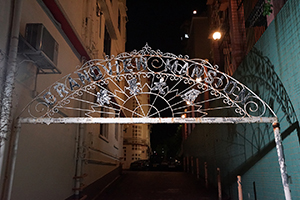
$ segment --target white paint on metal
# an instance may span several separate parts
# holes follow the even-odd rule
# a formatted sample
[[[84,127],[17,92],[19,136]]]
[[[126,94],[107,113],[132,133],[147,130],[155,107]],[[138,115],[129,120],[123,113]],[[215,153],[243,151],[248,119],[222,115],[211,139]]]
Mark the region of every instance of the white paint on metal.
[[[285,163],[285,158],[283,150],[282,141],[280,133],[279,123],[275,122],[276,123],[273,123],[274,136],[276,145],[277,152],[279,165],[280,167],[281,177],[284,191],[285,197],[286,200],[291,200],[291,193],[288,181],[288,176]]]
[[[216,117],[194,118],[103,118],[97,117],[93,118],[81,117],[68,117],[64,118],[20,118],[20,122],[26,124],[84,124],[93,124],[97,123],[104,124],[171,124],[175,123],[182,124],[196,124],[200,123],[213,124],[228,124],[249,123],[272,123],[278,120],[276,119],[278,118],[270,117],[271,118],[265,117],[239,118],[237,117]]]

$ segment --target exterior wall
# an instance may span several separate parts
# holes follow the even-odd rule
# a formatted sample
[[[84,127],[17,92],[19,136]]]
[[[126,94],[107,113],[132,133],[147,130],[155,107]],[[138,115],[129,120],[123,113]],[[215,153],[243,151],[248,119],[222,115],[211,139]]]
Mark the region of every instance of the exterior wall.
[[[99,181],[105,176],[105,184],[110,183],[106,175],[112,173],[115,177],[120,164],[123,146],[123,125],[106,125],[105,131],[107,136],[103,138],[101,134],[100,125],[46,125],[24,124],[21,129],[13,181],[11,199],[66,199],[74,194],[76,171],[77,167],[78,151],[82,152],[82,166],[80,183],[81,187],[76,189],[81,191],[97,182],[96,188],[100,185]],[[76,70],[76,66],[81,66],[84,59],[68,34],[62,30],[58,20],[51,17],[51,12],[41,0],[23,0],[22,7],[20,29],[20,33],[24,38],[26,23],[42,23],[59,45],[57,67],[62,74],[37,74],[37,68],[34,63],[19,53],[18,58],[18,69],[13,97],[13,104],[12,117],[14,121],[20,115],[23,108],[39,93],[59,79]],[[101,16],[103,21],[101,25],[96,12],[97,1],[89,1],[90,5],[84,5],[87,1],[55,1],[80,41],[91,58],[103,58],[104,23],[112,20],[113,27],[117,27],[114,31],[118,33],[118,15],[117,9],[121,10],[121,20],[122,34],[118,34],[112,41],[111,48],[111,54],[116,54],[125,51],[125,30],[126,16],[125,1],[107,1],[107,8],[111,10],[110,18],[103,12]],[[0,49],[0,56],[7,51],[8,30],[11,16],[9,3],[1,2],[0,10],[6,9],[1,14],[1,22]],[[88,21],[95,23],[91,34],[86,37],[85,15],[88,15]],[[63,116],[81,116],[80,110],[64,111]],[[81,130],[83,130],[83,145],[78,144]],[[8,186],[0,183],[2,194]],[[13,142],[14,132],[9,134],[9,139]],[[80,106],[76,102],[69,106]],[[5,69],[2,64],[0,57],[1,70]],[[10,157],[7,163],[12,162]],[[1,173],[1,179],[5,174]],[[82,195],[90,195],[83,192]],[[111,181],[115,178],[110,176]]]
[[[145,160],[149,159],[151,150],[150,147],[150,133],[149,126],[146,124],[139,124],[135,125],[128,125],[128,129],[127,130],[125,134],[124,132],[124,137],[123,158],[123,168],[125,169],[129,169],[132,162],[139,160]]]
[[[187,51],[188,55],[192,58],[197,58],[206,59],[210,60],[211,55],[209,54],[211,53],[209,48],[210,44],[210,42],[208,38],[209,36],[209,22],[208,17],[193,17],[191,22],[190,31],[190,37],[188,40]]]
[[[212,41],[212,56],[214,60],[214,64],[218,65],[226,74],[232,75],[241,62],[246,53],[246,47],[245,43],[246,39],[246,34],[245,27],[242,25],[245,24],[243,6],[239,7],[239,1],[234,0],[214,1],[208,1],[207,4],[210,5],[210,13],[211,31],[220,31],[222,35],[220,40]]]
[[[251,89],[270,105],[276,113],[280,122],[289,181],[292,197],[294,199],[299,199],[299,167],[300,161],[299,157],[300,153],[299,144],[299,129],[298,120],[300,109],[298,86],[299,72],[299,14],[299,0],[291,0],[286,2],[281,10],[249,53],[235,72],[233,76]],[[187,157],[199,158],[200,163],[208,162],[209,178],[210,182],[216,186],[216,169],[218,166],[221,170],[224,192],[230,194],[232,199],[238,199],[236,180],[236,175],[242,175],[243,199],[255,199],[254,188],[255,181],[256,199],[284,199],[284,195],[282,185],[278,161],[274,140],[273,131],[271,125],[259,124],[246,124],[244,125],[232,125],[228,126],[222,125],[211,126],[203,125],[196,126],[193,132],[184,143],[185,151],[184,155]],[[204,176],[204,169],[200,169],[202,176]]]

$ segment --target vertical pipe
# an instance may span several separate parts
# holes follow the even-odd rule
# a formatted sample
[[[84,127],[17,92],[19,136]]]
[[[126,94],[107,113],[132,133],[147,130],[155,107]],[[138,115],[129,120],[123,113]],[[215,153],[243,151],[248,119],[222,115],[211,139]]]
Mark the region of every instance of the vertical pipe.
[[[14,128],[15,134],[14,141],[11,156],[11,163],[7,170],[6,169],[8,176],[7,183],[4,185],[2,195],[3,199],[5,199],[10,200],[11,198],[12,189],[14,176],[15,167],[17,155],[18,145],[20,133],[21,128],[21,124],[19,118],[18,118],[16,123],[15,130]]]
[[[76,153],[76,162],[75,181],[74,194],[75,198],[78,198],[80,196],[81,186],[82,175],[83,153],[84,134],[84,124],[79,124],[78,127],[78,134],[76,140],[76,144],[77,148]],[[79,115],[82,116],[84,116],[84,112],[83,111],[79,111]],[[79,107],[82,108],[82,103],[80,100],[79,105]],[[85,95],[81,97],[83,98],[82,99],[86,98],[86,95]]]
[[[243,200],[242,185],[241,177],[239,174],[237,177],[238,192],[238,198],[239,200]]]
[[[254,196],[254,200],[257,200],[256,189],[255,180],[253,183]]]
[[[75,183],[74,193],[75,197],[78,197],[80,195],[80,191],[82,175],[82,164],[83,160],[82,155],[83,148],[84,130],[83,124],[79,124],[79,132],[77,142],[78,140],[77,149],[77,153],[76,166]]]
[[[196,169],[197,179],[201,178],[200,177],[199,172],[200,169],[199,168],[199,158],[196,158]]]
[[[13,3],[13,11],[12,26],[10,36],[9,52],[8,56],[7,71],[4,76],[5,78],[1,102],[0,125],[0,176],[4,176],[4,160],[5,154],[6,144],[5,140],[8,136],[11,131],[12,121],[11,111],[12,107],[12,101],[14,88],[15,78],[15,74],[17,70],[17,57],[19,37],[19,33],[21,17],[22,4],[22,0],[15,0]],[[5,192],[3,188],[7,187],[4,183],[2,186],[2,192]],[[0,180],[4,180],[4,177],[0,177]],[[13,171],[12,169],[8,169],[8,171]],[[15,141],[11,142],[15,144]]]
[[[187,170],[188,174],[190,170],[189,167],[190,169],[189,164],[189,156],[186,157],[187,161]]]
[[[207,162],[204,162],[204,166],[205,176],[205,184],[207,190],[208,188],[208,168],[207,170],[208,166],[207,168]]]
[[[285,163],[285,159],[283,150],[282,141],[280,133],[280,129],[279,124],[278,122],[274,122],[273,125],[274,136],[276,145],[277,152],[279,165],[280,167],[281,177],[284,191],[285,197],[286,200],[291,200],[291,194],[288,182],[288,177]]]
[[[222,200],[222,192],[221,183],[221,179],[220,168],[217,168],[217,175],[218,189],[218,200]]]
[[[194,174],[194,160],[192,155],[191,158],[191,173]]]

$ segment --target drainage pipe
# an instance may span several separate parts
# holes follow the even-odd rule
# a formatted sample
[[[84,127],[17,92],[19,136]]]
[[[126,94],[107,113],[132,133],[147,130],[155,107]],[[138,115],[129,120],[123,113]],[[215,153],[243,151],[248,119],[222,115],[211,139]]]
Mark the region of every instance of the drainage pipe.
[[[207,190],[208,188],[208,169],[207,162],[204,162],[204,167],[205,181],[205,186]]]
[[[84,130],[84,126],[83,124],[79,124],[78,128],[79,130],[78,137],[76,141],[77,150],[76,161],[76,170],[74,179],[75,179],[74,195],[76,198],[79,197],[81,188],[82,173],[83,151]]]
[[[3,176],[4,172],[4,165],[5,149],[7,149],[5,139],[7,139],[10,132],[11,132],[12,122],[12,102],[15,80],[15,76],[17,69],[17,57],[18,49],[19,35],[21,16],[22,4],[22,0],[14,0],[13,11],[12,26],[10,36],[10,43],[8,56],[7,71],[5,75],[5,78],[3,90],[3,95],[1,101],[0,126],[0,176]],[[3,184],[2,188],[4,191],[5,184]],[[5,179],[1,177],[1,181]],[[13,140],[12,143],[16,143]]]
[[[217,176],[218,190],[218,200],[222,200],[222,194],[221,181],[221,177],[220,168],[217,168]]]
[[[82,173],[83,157],[83,152],[84,146],[83,148],[84,138],[84,133],[85,129],[84,128],[84,124],[81,124],[81,122],[78,126],[78,132],[76,140],[76,148],[77,146],[76,153],[76,168],[75,175],[74,180],[75,178],[74,189],[74,196],[75,198],[79,198],[80,197],[82,177]],[[85,112],[81,111],[80,111],[80,116],[83,116]],[[79,104],[79,107],[82,108],[82,102],[80,100]],[[85,95],[81,97],[85,99]]]
[[[12,189],[13,185],[14,174],[16,161],[17,155],[18,146],[20,133],[21,127],[21,123],[19,119],[19,118],[16,120],[16,124],[14,128],[14,134],[15,132],[14,138],[12,150],[11,157],[11,163],[7,170],[8,176],[7,184],[5,184],[6,187],[4,188],[3,195],[4,199],[10,200],[11,198]]]

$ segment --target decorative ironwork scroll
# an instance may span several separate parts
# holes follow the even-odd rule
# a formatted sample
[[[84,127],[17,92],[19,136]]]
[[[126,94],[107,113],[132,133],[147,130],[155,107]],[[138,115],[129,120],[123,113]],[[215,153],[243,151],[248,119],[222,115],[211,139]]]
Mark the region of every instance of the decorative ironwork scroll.
[[[125,52],[118,55],[101,59],[90,60],[74,72],[69,74],[53,84],[37,96],[26,108],[31,117],[37,118],[50,117],[58,117],[62,115],[71,117],[78,116],[78,111],[84,112],[86,116],[95,117],[128,117],[132,118],[137,117],[145,118],[164,117],[180,117],[184,114],[193,117],[203,117],[207,116],[214,117],[224,116],[243,117],[277,117],[266,103],[244,85],[226,74],[218,70],[218,66],[213,66],[207,61],[200,59],[190,59],[186,56],[176,55],[169,53],[164,53],[159,50],[154,51],[147,44],[139,51],[135,50],[129,53]]]

